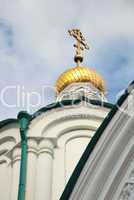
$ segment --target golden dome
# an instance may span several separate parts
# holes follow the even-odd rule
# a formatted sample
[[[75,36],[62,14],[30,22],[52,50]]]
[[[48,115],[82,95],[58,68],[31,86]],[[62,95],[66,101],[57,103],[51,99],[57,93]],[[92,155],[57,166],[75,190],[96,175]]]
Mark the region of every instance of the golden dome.
[[[104,81],[100,75],[93,69],[86,67],[81,66],[77,66],[77,67],[72,68],[66,71],[62,74],[61,74],[56,83],[56,88],[58,93],[59,93],[67,86],[73,83],[78,82],[90,82],[91,84],[102,92],[104,93],[105,91],[105,85]]]

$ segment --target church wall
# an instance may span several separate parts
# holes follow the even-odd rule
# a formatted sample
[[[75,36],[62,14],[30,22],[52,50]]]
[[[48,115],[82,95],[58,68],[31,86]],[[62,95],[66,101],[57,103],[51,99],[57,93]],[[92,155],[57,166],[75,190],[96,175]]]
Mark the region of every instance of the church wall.
[[[9,167],[8,164],[6,160],[4,160],[0,162],[0,198],[5,200],[9,200],[9,191],[11,184],[11,177],[9,173],[10,169],[10,165]]]
[[[20,161],[20,152],[17,147],[14,147],[19,144],[20,139],[19,134],[19,130],[18,125],[14,124],[7,126],[2,128],[0,132],[0,199],[8,200],[10,199],[17,198],[16,193],[18,186],[19,177]]]
[[[92,137],[104,118],[108,114],[109,109],[103,107],[95,106],[94,107],[80,104],[74,107],[71,106],[66,108],[58,108],[42,114],[31,121],[27,134],[28,140],[27,174],[26,185],[26,200],[42,200],[46,199],[51,200],[58,200],[71,174],[83,152]],[[19,128],[15,123],[1,130],[0,139],[0,152],[2,155],[2,157],[0,153],[0,174],[4,181],[2,192],[0,195],[0,199],[9,200],[13,200],[17,199],[19,182],[20,164],[21,157],[20,138]],[[4,156],[5,161],[2,161],[3,157]],[[4,177],[8,177],[7,179]],[[1,180],[0,184],[2,184]]]

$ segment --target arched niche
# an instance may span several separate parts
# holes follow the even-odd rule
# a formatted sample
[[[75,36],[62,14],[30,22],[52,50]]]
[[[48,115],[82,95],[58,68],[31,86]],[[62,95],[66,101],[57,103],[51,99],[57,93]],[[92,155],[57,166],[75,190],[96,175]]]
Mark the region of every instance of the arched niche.
[[[105,108],[103,111],[102,107],[100,108],[92,108],[84,106],[79,106],[81,105],[73,107],[60,108],[54,109],[45,113],[43,113],[39,116],[38,116],[33,120],[31,122],[29,129],[28,136],[42,137],[58,137],[59,134],[57,130],[58,128],[58,126],[63,126],[66,122],[71,121],[77,120],[79,119],[84,121],[80,124],[83,124],[85,119],[86,120],[88,121],[84,123],[90,124],[91,128],[93,126],[94,129],[97,129],[100,124],[107,114],[108,113],[108,109],[106,110]],[[53,129],[54,130],[55,129],[54,133],[52,130]]]

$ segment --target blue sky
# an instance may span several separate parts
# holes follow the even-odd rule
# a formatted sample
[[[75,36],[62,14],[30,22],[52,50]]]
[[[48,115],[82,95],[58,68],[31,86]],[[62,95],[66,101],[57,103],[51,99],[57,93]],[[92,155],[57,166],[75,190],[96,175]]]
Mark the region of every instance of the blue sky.
[[[74,50],[72,46],[74,41],[68,35],[67,30],[71,28],[80,28],[91,45],[90,51],[86,51],[83,65],[85,65],[96,69],[105,79],[107,87],[107,96],[109,101],[113,103],[115,102],[120,91],[127,87],[130,82],[134,79],[134,28],[133,24],[134,20],[134,0],[74,0],[48,0],[0,0],[0,64],[1,68],[0,79],[0,90],[9,85],[16,85],[23,86],[25,90],[30,92],[33,91],[41,92],[41,88],[43,85],[54,86],[56,80],[61,73],[70,67],[74,66],[73,58]],[[26,107],[8,108],[0,102],[0,109],[1,111],[0,120],[8,117],[16,117],[17,112],[21,109],[25,109]],[[6,98],[9,104],[14,103],[16,97],[14,89],[6,93]],[[51,96],[50,94],[49,100],[46,100],[39,108],[55,100]],[[33,111],[38,109],[36,106]]]

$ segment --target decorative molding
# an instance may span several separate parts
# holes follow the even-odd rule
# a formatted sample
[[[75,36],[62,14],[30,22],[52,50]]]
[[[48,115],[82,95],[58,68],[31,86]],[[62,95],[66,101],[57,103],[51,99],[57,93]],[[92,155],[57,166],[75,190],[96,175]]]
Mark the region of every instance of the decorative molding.
[[[132,200],[131,195],[133,194],[134,196],[134,169],[133,169],[130,174],[128,179],[125,183],[121,192],[118,200]]]
[[[11,154],[12,160],[12,164],[17,161],[20,161],[21,159],[21,148],[17,146],[14,148],[13,149]]]
[[[61,116],[60,118],[54,120],[46,126],[45,127],[43,132],[46,132],[49,128],[54,127],[54,126],[64,122],[75,120],[80,119],[80,120],[85,119],[93,120],[96,121],[100,121],[98,120],[102,121],[103,119],[102,117],[94,115],[81,113],[73,114],[69,113],[71,114],[65,116]],[[93,125],[91,129],[96,130],[96,126],[95,128]]]
[[[41,140],[38,147],[38,154],[45,153],[43,152],[50,154],[53,158],[54,154],[54,149],[55,145],[53,140],[50,138],[46,138],[42,140]]]
[[[88,82],[76,82],[74,83],[73,83],[69,85],[58,95],[57,100],[58,101],[66,100],[71,99],[76,99],[80,98],[80,99],[84,96],[90,99],[100,100],[103,101],[107,101],[107,100],[103,93],[101,92],[90,83]]]
[[[28,138],[27,145],[28,145],[28,149],[27,150],[29,154],[30,152],[33,153],[37,154],[38,152],[38,138],[36,141],[36,138]]]
[[[74,99],[69,100],[65,100],[48,105],[47,106],[42,108],[35,112],[32,116],[32,124],[33,124],[38,120],[36,119],[37,117],[39,121],[40,119],[41,118],[45,116],[43,115],[47,116],[45,115],[51,112],[54,112],[56,110],[57,112],[60,108],[60,111],[63,107],[64,105],[64,110],[69,107],[72,108],[72,105],[75,105],[75,109],[77,105],[77,108],[81,106],[79,104],[83,103],[81,102],[87,102],[83,104],[85,105],[89,105],[93,107],[93,106],[98,108],[98,107],[102,107],[106,109],[111,109],[113,108],[113,104],[103,101],[91,99],[87,99],[89,98],[83,96],[83,97],[78,99],[72,100]]]
[[[70,141],[77,139],[84,138],[91,139],[93,137],[91,135],[87,135],[87,134],[84,135],[80,134],[75,135],[77,136],[72,135],[74,136],[69,137],[65,143],[66,146]]]
[[[40,137],[57,138],[68,131],[68,130],[72,131],[73,130],[83,129],[87,129],[95,131],[100,125],[110,110],[103,107],[100,107],[96,108],[96,106],[92,107],[85,106],[82,104],[78,106],[73,108],[74,107],[69,106],[65,108],[58,108],[49,112],[43,114],[36,118],[35,120],[31,121],[30,127],[28,133],[28,137]]]
[[[16,139],[14,137],[8,136],[4,136],[6,137],[2,137],[0,140],[0,157],[7,153],[9,151],[14,147],[16,143]]]

